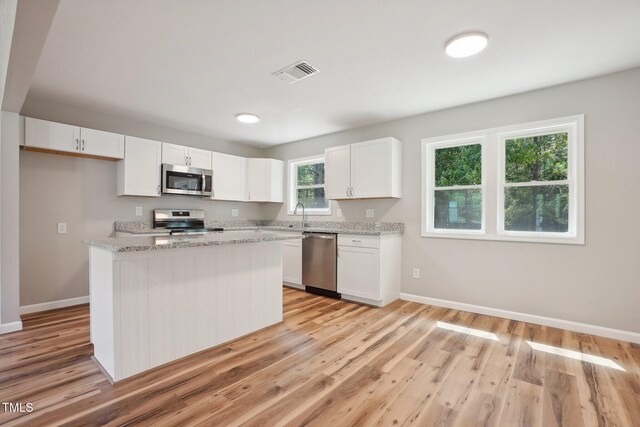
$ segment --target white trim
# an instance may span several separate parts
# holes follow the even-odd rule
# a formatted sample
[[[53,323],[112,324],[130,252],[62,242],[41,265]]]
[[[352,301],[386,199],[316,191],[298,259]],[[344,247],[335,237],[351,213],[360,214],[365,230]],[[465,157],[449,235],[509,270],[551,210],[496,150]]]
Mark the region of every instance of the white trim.
[[[487,169],[485,145],[486,141],[485,135],[474,132],[460,137],[454,136],[422,139],[422,236],[439,237],[469,235],[484,236],[486,229],[486,212],[487,208],[486,197],[486,173]],[[468,189],[480,189],[482,202],[481,211],[481,226],[479,230],[471,229],[439,229],[434,227],[434,221],[435,191],[458,190],[465,190]],[[477,144],[481,146],[481,184],[475,185],[435,187],[435,168],[431,166],[435,164],[435,150],[445,148],[465,146]]]
[[[584,114],[566,117],[482,130],[420,140],[422,151],[421,157],[422,169],[421,237],[502,241],[585,245],[584,146]],[[504,225],[504,188],[513,186],[546,185],[545,182],[504,184],[504,141],[507,137],[526,135],[535,135],[564,130],[569,131],[568,173],[567,180],[551,182],[547,185],[569,185],[570,197],[569,217],[570,229],[568,233],[504,231]],[[482,230],[448,229],[434,229],[433,224],[433,195],[435,191],[434,150],[442,147],[474,144],[480,142],[482,145]]]
[[[297,187],[297,183],[293,180],[297,177],[291,172],[293,168],[301,165],[305,165],[319,163],[319,161],[325,162],[324,152],[323,154],[288,160],[287,167],[287,215],[294,216],[294,208],[297,203],[297,199],[294,195],[294,191],[298,188],[306,189],[317,188],[325,188],[326,193],[326,178],[324,184],[320,185],[313,185]],[[311,208],[305,209],[305,213],[308,216],[332,216],[332,201],[327,199],[329,201],[329,205],[327,209],[318,209]]]
[[[554,318],[524,313],[465,303],[422,296],[406,293],[401,293],[400,297],[402,300],[443,307],[451,309],[466,311],[486,315],[542,325],[552,327],[609,338],[636,343],[640,344],[640,333],[610,328],[589,324]]]
[[[22,330],[23,326],[21,321],[17,321],[9,323],[1,324],[0,325],[0,335]]]
[[[509,240],[540,241],[545,243],[584,244],[584,115],[577,115],[541,122],[522,124],[508,131],[498,131],[496,135],[498,148],[497,181],[498,202],[496,208],[496,234],[501,237],[508,237]],[[567,159],[568,164],[566,180],[539,182],[535,185],[567,185],[569,193],[569,229],[566,233],[517,231],[504,229],[504,204],[506,187],[532,186],[532,183],[512,183],[508,184],[505,182],[506,140],[518,137],[527,137],[552,134],[553,133],[567,132],[568,136]]]
[[[89,296],[84,296],[80,297],[73,298],[42,303],[30,305],[22,306],[20,308],[20,314],[25,314],[49,310],[83,304],[89,303]]]

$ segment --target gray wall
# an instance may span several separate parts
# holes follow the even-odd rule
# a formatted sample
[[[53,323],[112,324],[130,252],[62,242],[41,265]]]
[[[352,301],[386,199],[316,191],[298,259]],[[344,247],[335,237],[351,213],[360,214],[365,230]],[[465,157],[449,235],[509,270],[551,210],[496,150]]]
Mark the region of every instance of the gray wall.
[[[1,132],[0,167],[2,174],[0,189],[1,198],[0,207],[0,239],[1,255],[0,269],[1,297],[1,323],[10,323],[20,320],[18,311],[19,291],[19,232],[18,228],[19,218],[19,146],[22,135],[22,120],[17,113],[13,113],[2,111],[1,116]]]
[[[208,218],[231,219],[231,208],[238,208],[240,212],[238,219],[262,219],[261,204],[201,200],[176,196],[165,196],[161,198],[127,197],[116,197],[116,162],[20,151],[20,306],[28,305],[88,295],[88,251],[82,240],[112,236],[115,220],[150,220],[153,208],[204,208]],[[22,115],[116,132],[239,155],[262,157],[262,150],[196,135],[146,125],[62,105],[27,99]],[[57,222],[67,222],[68,234],[57,235]],[[135,217],[135,206],[143,206],[143,218]]]
[[[629,71],[475,104],[440,111],[279,146],[267,150],[266,156],[285,160],[320,153],[327,147],[393,135],[403,142],[403,198],[399,200],[345,201],[334,204],[334,220],[365,220],[365,208],[375,208],[376,221],[400,221],[405,223],[402,251],[402,292],[585,323],[640,333],[640,261],[640,229],[637,225],[640,208],[638,164],[640,157],[640,68]],[[586,129],[586,245],[582,246],[425,238],[420,237],[421,186],[420,140],[424,138],[571,115],[585,113]],[[265,206],[265,218],[288,219],[285,205]],[[415,266],[421,269],[421,279],[412,279],[411,271]],[[335,216],[337,206],[343,211],[341,219]]]
[[[0,194],[0,324],[15,322],[20,320],[17,311],[18,282],[17,271],[14,267],[17,263],[17,249],[18,241],[17,237],[7,225],[12,221],[17,219],[17,208],[13,209],[12,203],[17,202],[18,193],[17,186],[17,162],[11,163],[17,155],[16,134],[17,127],[13,126],[12,119],[3,112],[0,122],[0,171],[2,172]],[[0,0],[0,105],[2,105],[5,98],[5,89],[11,45],[13,36],[17,6],[17,0]]]

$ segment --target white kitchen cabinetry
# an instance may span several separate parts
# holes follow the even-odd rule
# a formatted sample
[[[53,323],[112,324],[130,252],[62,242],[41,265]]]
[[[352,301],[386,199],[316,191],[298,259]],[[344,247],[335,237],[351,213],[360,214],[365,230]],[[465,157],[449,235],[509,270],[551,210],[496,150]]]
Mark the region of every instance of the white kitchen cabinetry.
[[[222,153],[212,152],[212,161],[213,177],[212,181],[213,190],[212,199],[217,200],[243,201],[247,200],[247,187],[246,183],[247,173],[247,158]]]
[[[118,159],[124,158],[124,136],[118,134],[41,120],[27,117],[25,121],[25,149],[45,150],[60,153]]]
[[[189,147],[189,166],[196,168],[207,169],[212,169],[212,152],[206,150],[195,148]]]
[[[329,199],[337,199],[392,198],[400,198],[402,193],[401,176],[401,142],[394,138],[389,137],[342,146],[325,149],[326,187],[326,192]]]
[[[329,148],[325,150],[325,191],[327,199],[342,199],[349,198],[351,183],[351,162],[350,145]]]
[[[384,306],[400,297],[401,247],[401,235],[366,236],[339,234],[338,242],[337,288],[343,299],[378,306]]]
[[[133,196],[161,197],[161,187],[160,178],[161,174],[162,146],[161,142],[134,137],[126,136],[125,141],[125,159],[118,162],[117,179],[117,193],[120,197],[124,195]]]
[[[212,165],[212,153],[209,151],[196,148],[166,143],[162,143],[162,163],[186,166],[204,169],[211,169]]]
[[[302,285],[302,240],[285,240],[283,243],[283,281],[286,285],[301,289],[305,289]]]
[[[273,159],[251,158],[247,160],[247,183],[248,201],[265,202],[284,202],[283,191],[284,161]]]

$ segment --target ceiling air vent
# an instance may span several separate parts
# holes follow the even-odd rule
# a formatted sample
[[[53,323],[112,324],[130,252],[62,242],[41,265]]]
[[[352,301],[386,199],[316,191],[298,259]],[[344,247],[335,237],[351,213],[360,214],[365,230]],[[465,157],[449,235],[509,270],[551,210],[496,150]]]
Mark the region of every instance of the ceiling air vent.
[[[320,71],[305,61],[301,61],[297,63],[275,72],[271,75],[273,75],[281,80],[291,84],[318,73]]]

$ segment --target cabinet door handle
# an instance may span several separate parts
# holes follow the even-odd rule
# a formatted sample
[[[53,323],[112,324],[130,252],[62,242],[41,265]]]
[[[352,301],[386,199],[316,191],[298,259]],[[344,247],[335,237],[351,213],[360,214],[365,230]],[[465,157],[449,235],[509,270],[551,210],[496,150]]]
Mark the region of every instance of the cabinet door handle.
[[[212,198],[215,198],[215,189],[212,188]]]
[[[347,197],[350,197],[350,191],[349,187],[347,187],[346,192]]]
[[[161,193],[161,187],[159,184],[157,187],[157,194],[160,195]]]
[[[85,151],[85,141],[83,138],[82,141],[81,151]]]
[[[76,138],[75,140],[76,142],[76,146],[75,150],[78,151],[79,151],[79,139]]]

